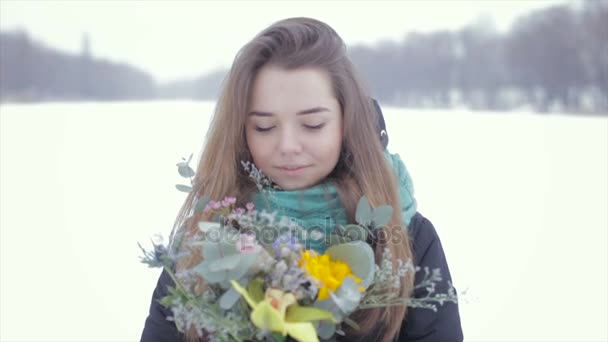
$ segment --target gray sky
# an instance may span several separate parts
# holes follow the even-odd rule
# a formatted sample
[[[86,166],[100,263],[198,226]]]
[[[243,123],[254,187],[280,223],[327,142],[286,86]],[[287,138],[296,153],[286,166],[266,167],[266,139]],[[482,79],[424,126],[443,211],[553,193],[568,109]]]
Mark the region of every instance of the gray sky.
[[[117,1],[113,0],[95,1],[32,1],[0,0],[0,30],[26,29],[33,38],[65,51],[76,53],[80,51],[83,34],[88,32],[94,56],[133,64],[149,72],[160,82],[183,78],[191,78],[220,67],[229,67],[237,50],[258,32],[274,22],[287,17],[300,16],[314,17],[328,23],[340,34],[347,44],[362,43],[372,44],[380,40],[400,40],[409,31],[426,32],[441,29],[457,29],[484,16],[493,18],[497,28],[502,31],[506,30],[514,18],[535,9],[563,2],[559,0],[488,0],[458,1],[454,0],[400,1],[147,1]]]

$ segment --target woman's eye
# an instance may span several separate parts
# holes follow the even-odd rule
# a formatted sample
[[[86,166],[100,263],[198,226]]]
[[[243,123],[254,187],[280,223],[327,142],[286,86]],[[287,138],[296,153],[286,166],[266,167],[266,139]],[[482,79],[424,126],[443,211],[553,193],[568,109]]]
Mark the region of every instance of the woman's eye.
[[[325,124],[321,124],[317,125],[304,125],[307,129],[311,129],[314,130],[322,128],[324,125]]]
[[[255,127],[256,131],[261,132],[265,132],[270,131],[273,127],[274,129],[274,126],[268,127],[261,127],[257,126]]]

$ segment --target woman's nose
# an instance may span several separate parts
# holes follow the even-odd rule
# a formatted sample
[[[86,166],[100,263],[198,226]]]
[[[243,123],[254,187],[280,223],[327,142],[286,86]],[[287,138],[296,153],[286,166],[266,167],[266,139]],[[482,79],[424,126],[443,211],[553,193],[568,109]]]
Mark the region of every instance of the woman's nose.
[[[279,152],[284,155],[289,154],[299,154],[302,150],[302,146],[299,135],[293,130],[287,129],[283,129],[281,133],[279,144]]]

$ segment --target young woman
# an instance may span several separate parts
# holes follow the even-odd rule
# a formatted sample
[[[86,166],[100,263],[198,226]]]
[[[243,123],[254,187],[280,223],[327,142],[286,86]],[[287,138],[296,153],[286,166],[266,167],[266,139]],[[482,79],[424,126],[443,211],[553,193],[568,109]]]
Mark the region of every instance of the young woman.
[[[436,290],[446,293],[450,274],[441,244],[433,225],[417,212],[409,175],[400,157],[386,150],[387,137],[381,112],[366,90],[347,56],[344,42],[331,27],[317,20],[305,18],[293,18],[280,21],[261,32],[239,51],[223,86],[196,174],[193,191],[187,198],[177,218],[174,229],[187,235],[197,233],[197,222],[205,217],[191,215],[196,198],[204,196],[217,200],[234,195],[243,207],[246,202],[253,201],[259,209],[278,210],[279,214],[295,218],[305,229],[323,227],[327,234],[337,224],[354,223],[355,207],[361,196],[366,196],[373,206],[389,204],[395,208],[390,224],[384,226],[382,235],[401,239],[381,238],[372,243],[378,261],[387,247],[395,260],[412,258],[417,266],[442,269],[443,281]],[[340,338],[346,341],[463,341],[457,304],[446,303],[436,311],[399,306],[357,311],[351,317],[360,325],[360,331],[347,330],[347,336]],[[142,341],[197,341],[196,330],[178,334],[174,323],[166,319],[172,313],[157,303],[174,283],[163,271],[154,292],[151,307],[142,335]],[[266,175],[278,189],[270,196],[263,196],[242,166],[242,162],[251,162]],[[420,281],[421,273],[406,278],[398,292],[402,296],[425,296],[425,289],[413,291],[414,283]],[[201,263],[200,255],[176,265],[176,271]],[[323,239],[309,242],[315,250],[322,251],[326,248]]]

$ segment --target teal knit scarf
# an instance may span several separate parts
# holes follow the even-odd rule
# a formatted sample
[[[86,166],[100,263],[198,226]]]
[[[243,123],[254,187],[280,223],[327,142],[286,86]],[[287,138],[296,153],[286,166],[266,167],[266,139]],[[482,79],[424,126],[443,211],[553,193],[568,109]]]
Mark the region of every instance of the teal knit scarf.
[[[322,254],[327,246],[324,238],[330,235],[337,224],[344,225],[348,223],[345,211],[338,194],[337,187],[328,183],[322,183],[306,189],[296,190],[276,190],[269,192],[259,192],[254,195],[253,202],[258,210],[265,210],[269,212],[277,212],[278,217],[286,216],[310,233],[306,242],[307,248],[311,248]],[[413,195],[413,184],[410,176],[403,162],[398,154],[391,154],[385,150],[385,155],[396,174],[399,185],[399,190],[403,220],[406,226],[410,223],[411,219],[416,212],[417,203]]]

